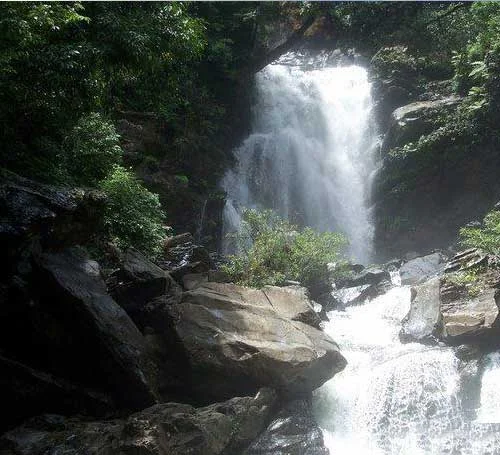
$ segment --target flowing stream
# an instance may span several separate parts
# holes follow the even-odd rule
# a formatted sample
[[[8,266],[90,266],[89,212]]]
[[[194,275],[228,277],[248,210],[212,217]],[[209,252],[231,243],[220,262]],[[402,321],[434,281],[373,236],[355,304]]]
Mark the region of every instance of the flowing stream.
[[[410,287],[400,286],[396,272],[393,277],[394,287],[383,295],[359,305],[328,313],[330,320],[323,328],[339,345],[348,362],[346,369],[316,391],[313,398],[313,409],[331,454],[375,455],[500,455],[500,354],[494,353],[475,363],[461,363],[451,347],[422,345],[415,343],[402,344],[399,340],[401,321],[410,309]],[[357,66],[334,66],[317,59],[309,60],[290,54],[257,74],[253,131],[235,152],[238,165],[225,176],[222,184],[228,196],[224,216],[225,233],[238,229],[242,207],[272,208],[292,222],[322,230],[341,230],[349,237],[351,258],[368,264],[372,254],[373,227],[370,211],[371,182],[376,166],[377,135],[373,125],[370,87],[366,70]]]
[[[374,152],[377,148],[377,139],[371,115],[372,103],[366,70],[358,66],[331,66],[320,59],[308,61],[289,53],[276,64],[270,65],[257,74],[252,133],[235,152],[238,165],[224,177],[222,185],[228,196],[224,216],[224,232],[231,232],[238,228],[241,209],[245,207],[270,208],[292,222],[304,226],[310,226],[321,231],[331,230],[345,232],[350,242],[350,255],[358,261],[368,263],[370,258],[373,233],[369,204],[371,181],[375,166]]]

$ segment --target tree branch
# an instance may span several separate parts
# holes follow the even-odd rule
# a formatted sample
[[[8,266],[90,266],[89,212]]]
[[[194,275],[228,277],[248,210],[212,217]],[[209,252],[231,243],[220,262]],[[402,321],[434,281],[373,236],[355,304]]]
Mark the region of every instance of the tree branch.
[[[314,22],[316,18],[315,16],[309,16],[299,28],[291,34],[291,36],[282,44],[273,49],[264,55],[257,58],[246,67],[244,71],[244,75],[249,76],[259,71],[269,64],[274,61],[294,47],[302,38],[305,33]]]
[[[436,17],[424,24],[425,27],[429,26],[429,25],[440,21],[444,18],[454,13],[458,10],[465,7],[469,8],[471,5],[471,3],[465,2],[461,3],[459,3],[449,9],[442,14]]]

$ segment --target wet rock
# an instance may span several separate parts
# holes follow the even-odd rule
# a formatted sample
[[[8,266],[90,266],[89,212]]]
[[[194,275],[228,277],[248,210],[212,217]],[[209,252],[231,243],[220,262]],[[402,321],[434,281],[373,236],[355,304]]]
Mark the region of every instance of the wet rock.
[[[400,271],[401,281],[403,285],[415,285],[423,282],[432,276],[440,273],[445,268],[445,258],[439,251],[431,254],[413,259],[408,261],[401,266]]]
[[[191,381],[198,396],[215,399],[250,393],[262,386],[270,386],[290,396],[309,392],[343,369],[346,363],[334,341],[322,332],[302,322],[294,321],[280,313],[281,305],[273,291],[268,298],[264,291],[219,283],[209,283],[185,294],[181,304],[170,306],[168,310],[174,322],[174,329],[186,352],[191,369]],[[287,291],[283,290],[283,303],[288,298]],[[270,304],[274,301],[276,306]]]
[[[333,291],[332,295],[338,304],[343,307],[362,303],[363,301],[376,295],[376,289],[374,285],[368,284],[356,286],[338,289]]]
[[[323,435],[314,418],[309,401],[305,400],[296,400],[287,404],[272,421],[267,428],[250,446],[244,453],[244,455],[328,455],[329,451],[324,445]]]
[[[402,342],[435,343],[439,337],[442,327],[442,320],[440,310],[440,279],[436,277],[412,289],[412,300],[409,312],[402,323],[402,328],[399,335]]]
[[[253,397],[234,398],[223,403],[218,403],[201,408],[195,408],[186,404],[170,403],[159,404],[132,415],[127,420],[118,420],[87,422],[74,418],[70,419],[55,415],[46,415],[30,420],[23,425],[5,434],[0,440],[0,452],[7,455],[54,455],[63,453],[67,455],[79,455],[84,453],[88,455],[120,455],[124,454],[149,455],[184,455],[188,454],[225,455],[240,453],[265,427],[275,406],[276,396],[274,392],[268,389],[262,389]]]
[[[72,248],[59,253],[44,253],[36,260],[38,294],[40,298],[39,306],[42,313],[41,323],[47,326],[41,341],[50,354],[50,362],[53,367],[61,370],[61,374],[68,374],[81,381],[93,381],[105,387],[111,393],[119,404],[133,408],[142,408],[155,402],[156,394],[153,368],[146,354],[143,336],[125,312],[107,293],[105,284],[101,277],[98,263],[89,259],[80,249]]]

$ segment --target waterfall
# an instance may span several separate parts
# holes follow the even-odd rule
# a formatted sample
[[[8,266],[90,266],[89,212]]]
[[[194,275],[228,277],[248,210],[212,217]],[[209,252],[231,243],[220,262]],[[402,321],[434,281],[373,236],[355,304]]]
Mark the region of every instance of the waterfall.
[[[455,355],[452,347],[423,345],[415,343],[402,344],[399,339],[401,321],[409,310],[411,295],[410,287],[401,285],[398,273],[393,273],[393,289],[378,297],[340,311],[331,311],[323,329],[339,344],[348,366],[314,393],[313,409],[331,454],[384,455],[500,455],[500,353],[489,354],[471,374]],[[224,216],[224,231],[229,232],[238,229],[242,207],[271,208],[292,222],[322,230],[343,231],[350,241],[350,257],[367,264],[372,256],[373,225],[370,210],[370,193],[378,140],[373,124],[370,86],[365,69],[358,66],[336,66],[318,60],[308,61],[291,54],[257,74],[252,132],[235,151],[236,166],[225,175],[222,185],[227,194]]]
[[[329,312],[330,321],[325,325],[325,331],[340,344],[341,351],[348,361],[347,368],[315,392],[313,405],[317,419],[324,432],[325,442],[331,453],[352,453],[358,455],[500,455],[500,392],[500,355],[495,353],[488,357],[482,380],[480,405],[471,415],[465,408],[465,394],[459,361],[450,347],[426,346],[417,343],[401,344],[398,336],[402,319],[408,311],[410,304],[410,287],[397,286],[377,298],[358,306],[349,307],[344,311]]]
[[[223,179],[222,185],[228,196],[224,216],[224,233],[238,229],[240,211],[242,207],[271,208],[283,217],[298,225],[309,226],[321,231],[331,230],[344,232],[350,243],[350,256],[359,262],[368,263],[371,255],[373,228],[369,206],[371,182],[375,165],[374,154],[378,143],[371,116],[372,103],[366,69],[358,66],[329,66],[322,61],[311,62],[305,67],[303,59],[289,55],[259,72],[256,77],[256,100],[253,109],[253,131],[235,152],[237,164]]]

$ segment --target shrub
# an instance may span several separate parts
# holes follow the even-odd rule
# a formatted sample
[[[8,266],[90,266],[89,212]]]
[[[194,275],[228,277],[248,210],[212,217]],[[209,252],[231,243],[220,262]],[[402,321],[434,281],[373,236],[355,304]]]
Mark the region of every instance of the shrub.
[[[341,252],[347,243],[343,235],[332,232],[319,233],[310,228],[301,229],[280,218],[273,212],[269,210],[259,211],[251,209],[243,211],[240,231],[232,236],[240,253],[230,257],[229,263],[224,268],[238,284],[260,287],[266,285],[281,285],[287,280],[295,280],[310,288],[327,279],[329,274],[327,264],[333,262],[343,262]]]
[[[66,144],[67,167],[75,182],[81,185],[95,185],[109,174],[114,165],[119,163],[122,153],[119,143],[119,136],[111,123],[103,119],[101,115],[97,113],[91,113],[80,118],[70,134],[66,139]]]
[[[109,200],[106,209],[104,220],[106,230],[119,247],[125,247],[134,246],[150,256],[155,256],[160,253],[165,235],[163,224],[164,218],[158,195],[147,190],[132,173],[120,166],[115,165],[110,173],[100,184],[101,189],[107,194]]]
[[[482,226],[476,227],[465,227],[460,230],[460,238],[462,246],[469,247],[480,248],[486,252],[497,255],[500,255],[500,211],[493,210],[485,216]]]

